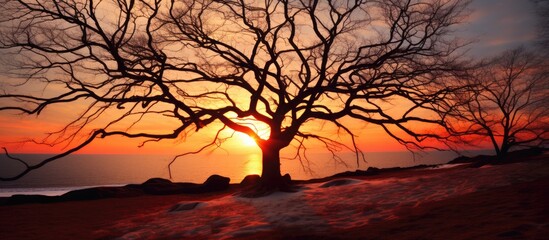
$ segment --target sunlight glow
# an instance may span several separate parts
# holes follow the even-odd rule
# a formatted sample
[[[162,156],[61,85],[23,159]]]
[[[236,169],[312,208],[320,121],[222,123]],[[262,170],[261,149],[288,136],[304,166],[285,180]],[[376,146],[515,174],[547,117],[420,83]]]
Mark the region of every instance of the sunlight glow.
[[[262,168],[261,155],[257,154],[250,154],[252,155],[248,155],[248,158],[246,164],[244,168],[244,176],[255,174],[261,174],[262,170]]]
[[[257,146],[257,144],[255,140],[253,138],[246,134],[238,132],[236,132],[234,136],[242,146],[247,146],[249,147],[253,146]]]

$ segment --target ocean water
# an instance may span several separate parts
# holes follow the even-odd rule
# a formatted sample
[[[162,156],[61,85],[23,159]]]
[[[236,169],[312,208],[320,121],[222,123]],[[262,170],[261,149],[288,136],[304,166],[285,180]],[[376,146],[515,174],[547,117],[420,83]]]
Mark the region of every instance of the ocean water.
[[[115,154],[111,155],[97,154],[76,154],[60,159],[32,172],[20,179],[14,181],[0,182],[0,197],[10,196],[14,194],[30,194],[59,195],[71,190],[95,186],[117,186],[132,183],[141,183],[152,177],[169,178],[168,165],[174,156],[168,155],[129,155]],[[290,160],[282,159],[281,168],[282,174],[289,173],[293,178],[302,180],[329,176],[344,171],[364,170],[370,167],[384,168],[393,167],[406,167],[423,164],[444,164],[456,157],[456,153],[448,151],[413,153],[406,151],[399,152],[365,152],[366,162],[362,161],[357,162],[352,153],[340,154],[342,161],[335,161],[330,154],[322,153],[310,154],[307,161]],[[211,174],[217,174],[231,178],[231,183],[238,183],[247,175],[261,173],[261,156],[257,154],[241,155],[217,154],[191,156],[177,160],[172,166],[172,181],[203,183]],[[0,159],[0,176],[9,176],[21,170],[22,165],[2,155]],[[44,154],[19,154],[15,157],[34,162],[49,156]],[[489,154],[489,151],[471,151],[466,155]]]

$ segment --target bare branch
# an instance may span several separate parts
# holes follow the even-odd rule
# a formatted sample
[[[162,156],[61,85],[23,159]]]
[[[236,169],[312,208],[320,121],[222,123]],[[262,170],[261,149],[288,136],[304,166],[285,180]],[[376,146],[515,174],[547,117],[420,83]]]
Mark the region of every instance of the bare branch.
[[[13,53],[15,66],[9,74],[14,83],[0,95],[0,111],[18,111],[31,116],[63,104],[74,104],[81,111],[60,130],[51,132],[42,142],[55,145],[66,144],[64,156],[85,146],[96,137],[120,136],[143,139],[141,146],[149,142],[180,137],[188,131],[199,131],[212,124],[247,134],[254,138],[263,152],[264,178],[280,181],[279,151],[298,138],[297,155],[299,159],[306,150],[304,140],[320,141],[331,152],[342,149],[354,152],[357,160],[364,159],[355,127],[342,124],[342,119],[379,125],[401,143],[419,147],[426,138],[440,138],[437,134],[412,127],[418,125],[440,127],[450,106],[446,97],[459,89],[445,83],[464,69],[458,50],[467,45],[451,37],[451,28],[460,22],[469,1],[454,0],[376,1],[361,0],[325,1],[285,1],[173,0],[136,1],[116,0],[90,1],[64,0],[55,1],[29,0],[3,0],[0,9],[6,15],[0,18],[0,48]],[[329,137],[331,133],[305,133],[304,127],[314,122],[332,123],[342,133],[350,137],[348,142],[338,142]],[[140,129],[140,124],[157,121],[158,117],[174,123],[160,132]],[[218,145],[220,139],[215,140],[189,155]],[[267,126],[268,136],[263,136],[257,131],[258,125]],[[90,129],[99,129],[82,143],[78,143]],[[43,88],[42,93],[34,95],[27,89]],[[401,111],[392,110],[395,105],[403,106]]]

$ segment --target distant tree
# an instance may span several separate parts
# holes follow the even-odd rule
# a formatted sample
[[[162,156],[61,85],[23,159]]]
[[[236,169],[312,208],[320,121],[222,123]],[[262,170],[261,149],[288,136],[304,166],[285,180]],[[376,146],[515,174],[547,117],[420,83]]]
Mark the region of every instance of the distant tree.
[[[453,25],[460,22],[468,0],[393,0],[387,1],[353,0],[298,1],[288,0],[244,1],[222,0],[99,0],[1,0],[1,47],[7,52],[16,53],[14,59],[23,59],[16,74],[25,80],[18,85],[19,93],[6,91],[0,95],[3,111],[12,110],[30,114],[39,114],[51,105],[72,103],[87,104],[80,115],[61,130],[49,136],[47,144],[72,144],[69,150],[35,165],[26,164],[26,169],[19,174],[0,180],[14,180],[47,163],[83,148],[97,138],[116,136],[143,138],[145,142],[184,137],[189,131],[198,131],[206,127],[219,129],[216,138],[199,150],[215,147],[223,142],[219,135],[228,129],[247,134],[256,140],[263,153],[261,187],[268,189],[281,189],[285,187],[280,172],[280,151],[293,143],[300,158],[306,140],[318,140],[331,151],[344,145],[356,153],[357,160],[361,155],[352,128],[343,124],[342,119],[352,119],[381,126],[389,134],[402,143],[414,144],[433,134],[411,128],[413,123],[438,125],[442,122],[433,114],[423,114],[435,110],[437,103],[452,90],[439,83],[459,64],[457,50],[464,45],[450,36]],[[308,132],[303,126],[312,121],[331,124],[352,138],[352,145],[346,145],[332,137],[333,132]],[[173,129],[162,132],[131,128],[135,124],[153,118],[175,119]],[[32,95],[23,89],[33,85],[46,86],[42,94]],[[86,127],[100,119],[107,120],[103,127],[92,130]],[[89,134],[82,142],[74,143],[76,135]],[[399,103],[400,111],[393,111],[387,102]],[[260,135],[257,126],[267,126],[268,134]],[[126,124],[127,129],[114,127]]]
[[[475,145],[487,140],[491,143],[499,159],[504,159],[510,150],[517,147],[545,147],[549,134],[549,97],[549,79],[547,63],[540,55],[528,51],[524,48],[518,48],[505,52],[482,63],[475,69],[466,81],[461,80],[461,84],[469,85],[457,94],[453,95],[457,103],[445,118],[448,127],[454,135],[449,140]]]

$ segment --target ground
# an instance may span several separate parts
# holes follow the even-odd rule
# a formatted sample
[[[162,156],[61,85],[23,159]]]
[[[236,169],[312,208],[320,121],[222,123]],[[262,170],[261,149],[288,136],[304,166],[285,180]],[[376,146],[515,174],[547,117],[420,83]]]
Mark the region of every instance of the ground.
[[[385,239],[546,239],[549,233],[549,165],[546,154],[526,161],[502,165],[488,165],[478,168],[471,168],[463,165],[432,169],[410,170],[365,177],[337,178],[319,182],[302,184],[302,190],[296,193],[277,193],[267,197],[250,199],[236,196],[236,187],[221,193],[194,195],[151,196],[44,204],[31,204],[11,206],[0,206],[0,239],[173,239]],[[178,204],[196,203],[200,203],[192,210],[168,211]]]

